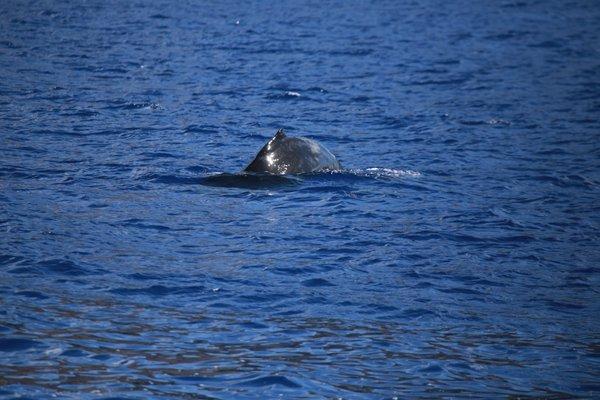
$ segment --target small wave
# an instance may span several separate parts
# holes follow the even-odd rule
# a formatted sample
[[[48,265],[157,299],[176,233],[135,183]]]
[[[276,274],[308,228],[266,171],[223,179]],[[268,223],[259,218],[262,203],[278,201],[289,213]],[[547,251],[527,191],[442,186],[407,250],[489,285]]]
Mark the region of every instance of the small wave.
[[[371,54],[375,51],[372,49],[351,49],[349,50],[334,50],[326,52],[326,54],[333,56],[366,56]]]
[[[65,259],[51,259],[42,261],[32,265],[27,265],[10,270],[9,272],[13,274],[34,274],[38,275],[40,274],[44,275],[49,272],[57,275],[76,276],[88,275],[91,272],[80,265]]]
[[[186,176],[171,175],[151,174],[144,174],[137,179],[150,181],[158,183],[166,184],[181,185],[193,185],[202,184],[202,177]]]
[[[66,116],[85,117],[89,117],[94,116],[99,114],[99,112],[93,110],[83,109],[73,109],[75,110],[64,111],[66,112],[61,112],[60,116]]]
[[[511,122],[510,121],[498,118],[492,118],[488,120],[476,120],[462,119],[458,121],[460,124],[468,126],[488,125],[497,126],[510,126]]]
[[[497,118],[493,118],[489,120],[488,119],[487,124],[492,125],[502,125],[506,126],[511,125],[511,122],[507,120]]]
[[[289,90],[282,93],[274,94],[272,94],[265,96],[269,99],[274,100],[308,100],[308,98],[301,95],[299,92]]]
[[[186,126],[183,131],[183,132],[187,134],[194,133],[202,134],[213,135],[218,133],[218,127],[213,125],[202,125],[193,124]]]
[[[24,290],[22,291],[15,292],[16,295],[22,296],[35,299],[41,300],[48,299],[49,297],[37,291]]]
[[[171,159],[175,159],[181,157],[167,152],[155,151],[157,152],[144,152],[140,154],[145,160],[166,159],[164,158]]]
[[[528,47],[535,48],[539,48],[554,49],[562,47],[562,45],[559,41],[551,40],[547,40],[542,42],[528,45]]]
[[[0,254],[0,266],[10,266],[17,265],[25,261],[25,258],[21,256],[8,254]]]
[[[153,102],[145,101],[147,102],[128,102],[116,101],[111,103],[111,105],[105,107],[105,109],[116,110],[116,109],[131,110],[164,110],[164,108],[161,104]]]
[[[66,350],[61,353],[60,356],[65,357],[85,357],[89,355],[90,354],[86,352],[78,349],[68,349],[70,350]]]
[[[322,278],[312,278],[314,279],[309,279],[302,282],[303,285],[309,287],[318,287],[331,286],[335,286],[334,284],[327,280]]]
[[[392,177],[396,178],[401,177],[419,177],[423,175],[420,172],[411,170],[398,169],[386,168],[374,167],[372,168],[367,168],[364,170],[353,170],[352,172],[359,175],[363,175],[377,177]]]
[[[469,81],[470,77],[466,77],[464,78],[448,79],[432,80],[434,79],[428,80],[423,80],[417,81],[407,82],[407,85],[422,86],[427,86],[432,85],[430,86],[443,85],[459,85],[465,83]]]
[[[13,49],[18,49],[22,47],[18,45],[17,45],[13,42],[9,40],[1,40],[0,42],[0,46],[3,47]]]
[[[295,186],[301,181],[297,178],[288,176],[264,174],[241,174],[219,173],[202,178],[201,184],[206,186],[238,188],[247,189],[270,189],[276,187]]]
[[[22,351],[27,350],[33,347],[39,346],[41,343],[37,341],[23,338],[19,338],[15,337],[16,338],[0,338],[0,352],[9,352]]]
[[[201,292],[205,291],[205,287],[201,285],[183,286],[179,287],[179,286],[152,285],[152,286],[137,288],[125,287],[121,287],[110,289],[109,292],[120,295],[127,296],[148,295],[146,296],[160,297],[170,295],[176,295]]]
[[[299,384],[291,380],[284,376],[274,375],[276,376],[270,376],[262,377],[247,381],[240,384],[244,386],[258,387],[278,385],[287,387],[292,388],[297,388],[301,387]]]
[[[168,231],[173,229],[169,227],[164,225],[154,224],[143,223],[142,220],[136,219],[130,219],[123,222],[123,226],[133,227],[141,229],[161,231]]]

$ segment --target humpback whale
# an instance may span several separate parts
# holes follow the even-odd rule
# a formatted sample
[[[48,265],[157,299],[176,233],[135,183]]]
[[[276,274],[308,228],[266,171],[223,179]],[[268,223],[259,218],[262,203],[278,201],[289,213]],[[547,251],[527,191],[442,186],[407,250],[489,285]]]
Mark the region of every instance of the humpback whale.
[[[272,139],[268,141],[258,153],[252,162],[245,168],[243,172],[261,173],[267,173],[280,175],[291,174],[300,174],[328,170],[341,170],[340,164],[334,155],[322,145],[314,140],[302,137],[289,137],[285,135],[283,129],[279,129]]]

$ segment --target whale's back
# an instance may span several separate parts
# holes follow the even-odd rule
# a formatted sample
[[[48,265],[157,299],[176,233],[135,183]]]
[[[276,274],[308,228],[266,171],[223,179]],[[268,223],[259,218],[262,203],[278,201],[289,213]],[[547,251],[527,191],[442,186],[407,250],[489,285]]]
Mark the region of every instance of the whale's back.
[[[326,170],[340,170],[340,164],[334,155],[327,149],[316,141],[308,138],[300,137],[287,137],[280,129],[276,134],[259,152],[255,158],[244,171],[247,172],[263,172],[282,175],[283,174],[295,174],[308,173]]]

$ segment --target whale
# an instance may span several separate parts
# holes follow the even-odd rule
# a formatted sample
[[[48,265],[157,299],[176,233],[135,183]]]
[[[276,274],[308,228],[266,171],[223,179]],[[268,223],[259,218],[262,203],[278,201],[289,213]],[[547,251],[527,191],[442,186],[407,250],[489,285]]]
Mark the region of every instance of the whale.
[[[265,173],[277,175],[300,174],[304,174],[325,171],[334,171],[341,170],[341,166],[338,160],[330,151],[317,141],[304,137],[291,137],[286,135],[283,129],[279,129],[276,133],[261,149],[253,160],[243,171],[245,173]]]

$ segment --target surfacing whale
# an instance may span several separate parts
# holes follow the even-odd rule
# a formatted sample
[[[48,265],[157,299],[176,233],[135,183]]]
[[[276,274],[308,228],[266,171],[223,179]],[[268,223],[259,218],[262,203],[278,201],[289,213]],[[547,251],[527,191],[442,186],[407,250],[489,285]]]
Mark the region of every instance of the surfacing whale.
[[[332,153],[319,143],[311,139],[300,137],[290,137],[286,136],[283,130],[279,129],[275,135],[258,153],[255,158],[244,170],[244,172],[277,174],[278,175],[308,173],[329,170],[333,171],[341,169],[340,163]]]

